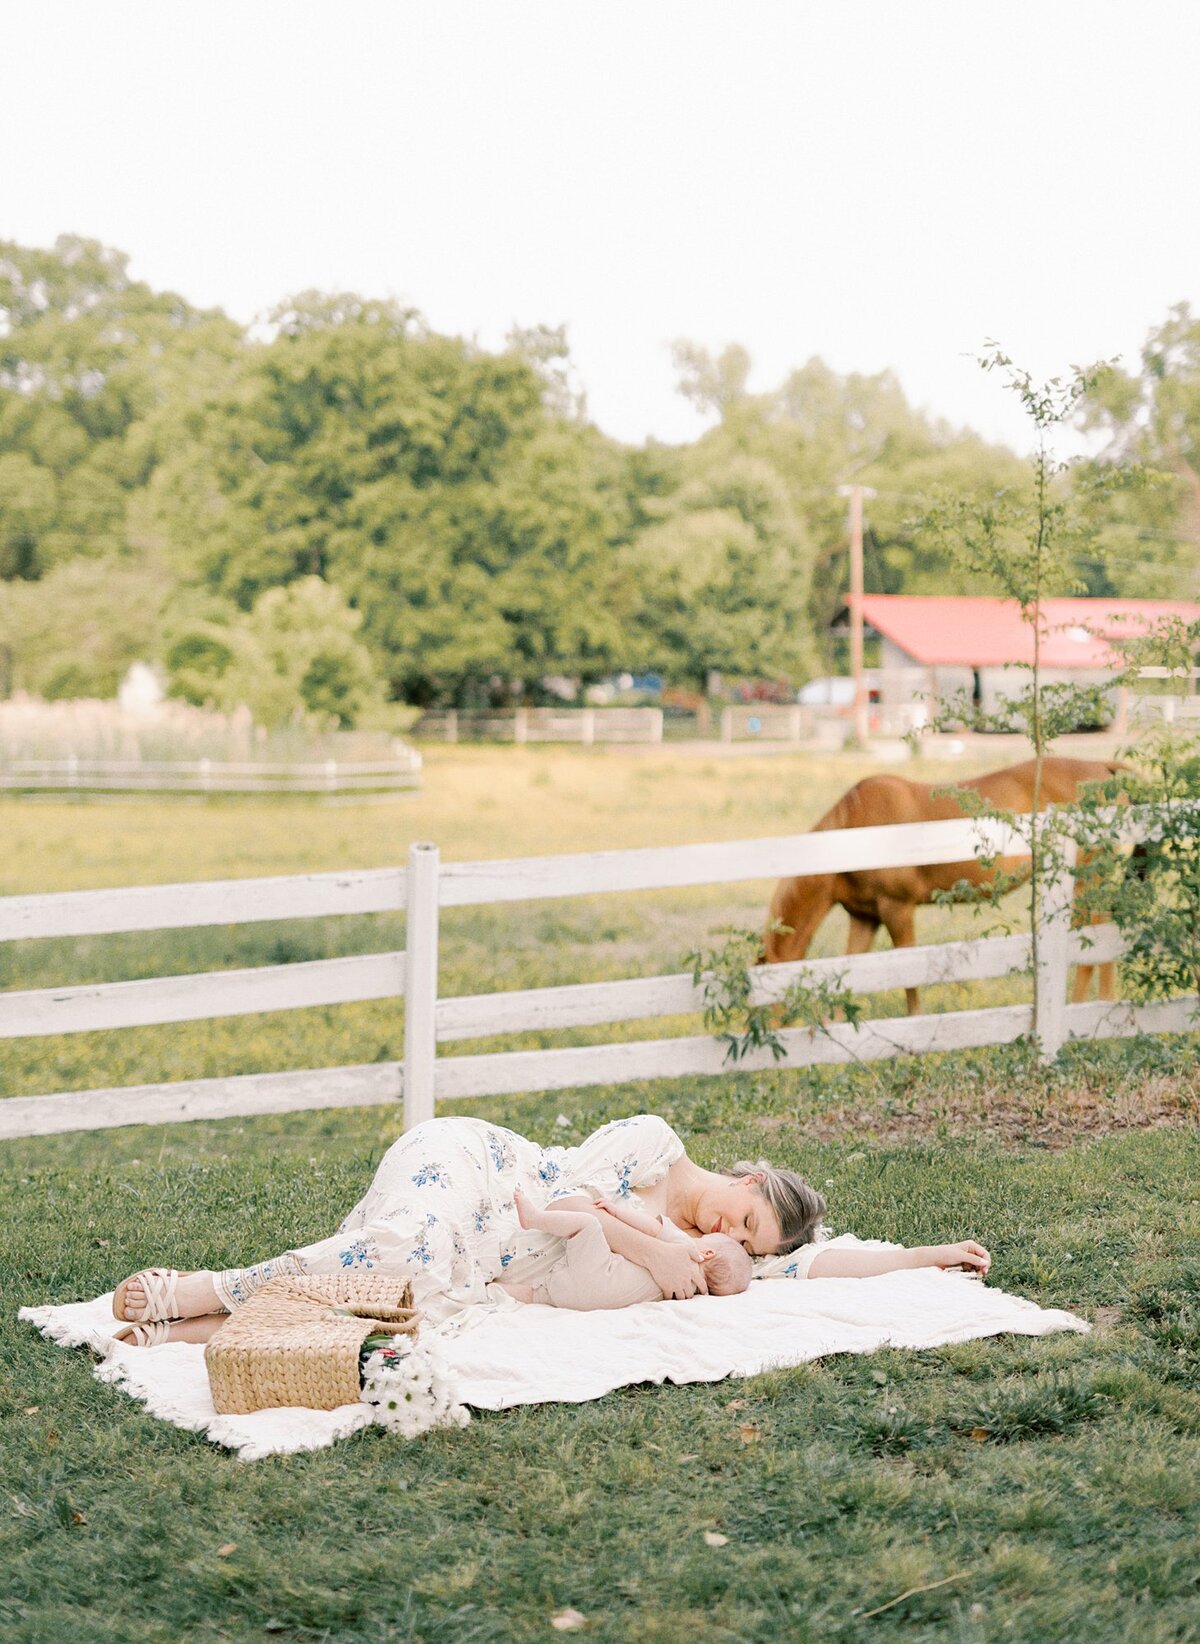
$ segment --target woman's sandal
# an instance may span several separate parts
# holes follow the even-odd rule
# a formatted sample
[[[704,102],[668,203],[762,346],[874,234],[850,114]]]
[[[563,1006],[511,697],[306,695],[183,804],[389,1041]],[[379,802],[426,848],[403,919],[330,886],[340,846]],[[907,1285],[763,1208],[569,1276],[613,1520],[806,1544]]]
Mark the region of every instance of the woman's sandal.
[[[163,1319],[139,1323],[127,1323],[112,1333],[111,1340],[126,1346],[150,1347],[162,1344],[169,1340],[172,1321]]]
[[[182,1275],[179,1270],[152,1268],[134,1274],[119,1284],[114,1293],[112,1306],[114,1317],[132,1322],[150,1322],[168,1320],[179,1317],[176,1295],[176,1286]],[[125,1298],[127,1287],[136,1281],[140,1283],[146,1298],[146,1307],[135,1316],[126,1311]]]

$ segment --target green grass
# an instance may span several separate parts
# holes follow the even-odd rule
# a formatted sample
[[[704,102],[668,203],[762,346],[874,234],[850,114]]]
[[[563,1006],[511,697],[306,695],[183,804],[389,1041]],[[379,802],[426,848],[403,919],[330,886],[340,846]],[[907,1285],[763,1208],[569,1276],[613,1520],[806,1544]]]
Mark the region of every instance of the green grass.
[[[1200,1090],[1192,1039],[1074,1046],[1050,1074],[1031,1069],[1020,1046],[957,1057],[536,1095],[472,1106],[539,1139],[575,1140],[610,1116],[647,1109],[664,1113],[703,1164],[763,1153],[806,1172],[828,1196],[835,1227],[912,1242],[975,1235],[993,1248],[997,1283],[1101,1321],[1094,1335],[972,1342],[937,1352],[848,1358],[714,1386],[627,1389],[595,1403],[477,1416],[470,1428],[405,1444],[373,1430],[319,1453],[249,1464],[143,1414],[129,1398],[92,1380],[86,1353],[57,1350],[13,1317],[19,1304],[93,1295],[145,1261],[227,1265],[326,1233],[359,1194],[398,1127],[394,1111],[368,1109],[32,1138],[7,1145],[0,1171],[6,1213],[0,1320],[0,1635],[7,1644],[279,1640],[466,1644],[551,1639],[550,1616],[571,1606],[605,1644],[808,1640],[1164,1644],[1200,1639]],[[224,805],[1,806],[7,892],[370,865],[402,860],[408,838],[435,837],[451,859],[764,834],[803,829],[860,772],[850,762],[439,749],[417,799],[370,807]],[[442,989],[471,991],[677,969],[681,951],[721,922],[759,923],[766,886],[544,904],[446,918]],[[7,1094],[397,1055],[397,1009],[370,1005],[3,1045],[0,1082]],[[30,987],[303,958],[398,944],[403,930],[384,920],[348,920],[0,947],[0,988]],[[921,935],[936,940],[963,918],[929,911]],[[945,989],[929,1003],[979,1002],[981,990]]]
[[[626,1390],[590,1405],[477,1416],[470,1429],[407,1444],[370,1431],[323,1453],[247,1464],[142,1414],[128,1398],[91,1380],[84,1353],[56,1350],[11,1318],[16,1304],[91,1294],[146,1259],[232,1261],[324,1231],[360,1191],[394,1126],[370,1111],[127,1132],[16,1143],[3,1171],[8,1230],[3,1330],[0,1626],[6,1640],[326,1639],[451,1641],[548,1639],[550,1615],[570,1605],[589,1617],[588,1637],[610,1641],[837,1639],[1187,1640],[1200,1636],[1195,1548],[1200,1518],[1200,1139],[1195,1132],[1143,1132],[1057,1153],[935,1146],[884,1150],[807,1142],[802,1124],[772,1137],[772,1154],[821,1181],[843,1226],[913,1241],[973,1230],[992,1242],[998,1281],[1051,1305],[1122,1310],[1118,1322],[1090,1337],[984,1341],[917,1355],[890,1350],[708,1387]],[[647,1095],[680,1126],[697,1158],[715,1165],[761,1142],[754,1115],[733,1111],[702,1131],[686,1122],[703,1093],[677,1086]],[[552,1102],[493,1104],[486,1110],[543,1138],[555,1133]],[[875,1618],[861,1613],[950,1576]],[[704,1543],[705,1529],[730,1538],[718,1549]],[[610,1093],[590,1116],[622,1107]]]

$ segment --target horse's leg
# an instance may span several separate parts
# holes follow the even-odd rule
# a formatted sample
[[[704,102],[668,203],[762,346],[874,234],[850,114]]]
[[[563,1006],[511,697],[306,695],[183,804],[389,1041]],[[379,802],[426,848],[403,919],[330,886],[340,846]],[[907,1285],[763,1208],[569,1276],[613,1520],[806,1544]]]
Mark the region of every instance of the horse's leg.
[[[846,952],[848,957],[865,953],[870,949],[879,927],[880,921],[856,914],[847,909],[850,921]],[[837,1019],[842,1019],[844,1012],[839,1008],[836,1013]]]
[[[850,924],[846,952],[848,957],[868,952],[879,928],[880,921],[862,916],[854,913],[850,913]]]
[[[895,948],[915,946],[915,911],[912,903],[895,899],[881,900],[879,905],[881,914]],[[914,986],[906,988],[907,1014],[912,1015],[920,1013],[919,989]]]

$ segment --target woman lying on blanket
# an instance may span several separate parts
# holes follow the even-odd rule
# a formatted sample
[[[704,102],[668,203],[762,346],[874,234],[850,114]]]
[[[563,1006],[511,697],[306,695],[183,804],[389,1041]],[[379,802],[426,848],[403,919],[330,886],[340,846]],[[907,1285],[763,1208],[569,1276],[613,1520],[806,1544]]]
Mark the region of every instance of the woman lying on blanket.
[[[719,1174],[690,1161],[677,1134],[658,1116],[642,1115],[605,1124],[577,1147],[542,1147],[500,1126],[466,1116],[432,1119],[404,1134],[386,1153],[366,1194],[332,1237],[246,1267],[217,1272],[146,1269],[123,1281],[114,1293],[113,1314],[130,1325],[116,1336],[132,1345],[207,1340],[228,1314],[272,1278],[282,1275],[368,1270],[402,1273],[411,1278],[415,1303],[435,1323],[487,1297],[493,1281],[535,1286],[561,1257],[563,1247],[552,1233],[521,1227],[515,1201],[519,1189],[536,1209],[586,1209],[600,1199],[664,1216],[696,1241],[724,1233],[753,1256],[796,1251],[805,1277],[860,1277],[916,1266],[966,1266],[986,1273],[991,1257],[974,1242],[909,1250],[830,1250],[812,1244],[826,1207],[823,1198],[797,1175],[765,1164],[739,1163]],[[700,1244],[655,1237],[613,1217],[607,1241],[612,1251],[647,1271],[665,1299],[685,1299],[708,1290]]]

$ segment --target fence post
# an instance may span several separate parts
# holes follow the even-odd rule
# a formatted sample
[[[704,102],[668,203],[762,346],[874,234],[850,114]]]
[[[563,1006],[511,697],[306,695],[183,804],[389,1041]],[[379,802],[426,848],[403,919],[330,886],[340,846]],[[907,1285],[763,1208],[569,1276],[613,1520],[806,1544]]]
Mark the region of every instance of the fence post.
[[[596,710],[591,707],[582,709],[581,728],[581,740],[583,745],[590,746],[595,743],[596,719]]]
[[[1039,925],[1039,958],[1034,980],[1038,1034],[1039,1059],[1045,1064],[1053,1061],[1066,1037],[1065,1011],[1066,1007],[1072,913],[1075,881],[1072,871],[1077,851],[1073,840],[1065,840],[1062,846],[1062,859],[1056,871],[1044,877],[1040,888]]]
[[[514,742],[518,744],[525,744],[528,740],[528,710],[524,708],[516,708],[513,729]]]
[[[436,844],[412,843],[409,850],[406,896],[405,1012],[403,1097],[405,1130],[433,1117],[436,1056],[436,1013],[438,978],[438,945],[440,852]]]
[[[722,741],[727,743],[733,741],[733,711],[731,707],[726,707],[722,710],[720,722],[720,736]]]
[[[656,744],[661,744],[663,740],[664,726],[664,711],[660,708],[650,710],[653,717],[651,721],[651,741]]]

